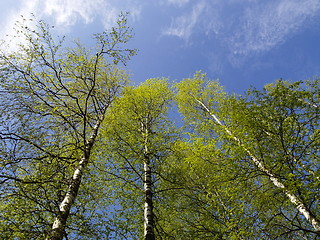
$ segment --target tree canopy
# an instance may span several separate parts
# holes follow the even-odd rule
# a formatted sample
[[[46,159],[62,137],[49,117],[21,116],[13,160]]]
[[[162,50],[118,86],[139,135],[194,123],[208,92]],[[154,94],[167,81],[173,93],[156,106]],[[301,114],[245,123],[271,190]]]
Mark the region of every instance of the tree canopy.
[[[15,52],[7,52],[2,48],[0,58],[0,103],[2,107],[0,113],[0,236],[5,239],[222,239],[317,239],[320,235],[320,211],[319,207],[320,169],[319,150],[320,142],[319,119],[319,79],[292,82],[281,79],[260,89],[250,88],[246,93],[239,95],[227,93],[217,80],[210,80],[203,72],[196,72],[193,77],[184,79],[174,84],[168,79],[152,78],[138,84],[130,82],[129,76],[120,64],[125,64],[136,53],[136,49],[128,49],[124,46],[132,36],[124,15],[120,15],[115,27],[108,31],[95,35],[96,47],[91,49],[76,42],[73,47],[52,35],[50,25],[38,20],[36,28],[30,28],[25,21],[17,25],[17,34],[26,38]],[[183,120],[183,127],[173,121],[177,116]]]

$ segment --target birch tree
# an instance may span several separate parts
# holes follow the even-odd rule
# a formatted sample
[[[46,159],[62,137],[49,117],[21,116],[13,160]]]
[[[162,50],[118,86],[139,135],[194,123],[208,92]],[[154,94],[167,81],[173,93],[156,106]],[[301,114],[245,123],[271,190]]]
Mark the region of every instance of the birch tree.
[[[216,81],[209,81],[204,74],[198,73],[191,79],[186,79],[178,84],[179,93],[177,97],[181,112],[184,116],[190,128],[196,128],[206,132],[210,132],[212,138],[219,140],[216,147],[228,150],[226,157],[249,163],[247,171],[256,170],[256,184],[264,191],[269,192],[269,203],[279,203],[275,205],[271,204],[262,206],[266,214],[261,219],[265,222],[264,229],[268,228],[272,237],[291,236],[304,238],[319,235],[318,179],[317,167],[319,163],[318,155],[319,137],[318,129],[319,119],[319,110],[318,106],[319,98],[318,80],[292,83],[280,81],[273,85],[267,85],[264,91],[251,91],[244,97],[236,97],[225,93]],[[275,209],[270,209],[272,205]]]
[[[126,88],[124,92],[123,97],[117,100],[106,120],[109,122],[105,131],[106,143],[105,147],[110,152],[114,153],[109,161],[112,166],[110,171],[106,171],[106,174],[114,177],[116,182],[122,182],[120,185],[120,199],[116,202],[125,209],[129,209],[128,215],[124,216],[121,210],[121,217],[127,220],[123,220],[129,222],[136,231],[134,238],[141,236],[142,239],[151,240],[156,239],[157,233],[157,222],[156,209],[157,200],[156,195],[161,177],[161,169],[167,158],[170,151],[170,145],[175,135],[167,116],[172,96],[167,80],[163,79],[150,79],[135,88],[131,87]],[[104,169],[111,168],[105,165]],[[117,169],[116,173],[111,169]],[[115,183],[118,187],[120,183]]]
[[[3,49],[0,56],[1,80],[1,94],[0,99],[2,108],[0,117],[1,161],[0,169],[2,206],[1,231],[1,235],[9,238],[32,239],[61,239],[66,238],[69,231],[67,220],[77,212],[72,212],[87,166],[92,162],[92,152],[99,137],[99,130],[109,107],[127,83],[128,78],[125,72],[115,65],[119,62],[125,63],[136,51],[122,47],[131,37],[130,29],[126,25],[126,16],[121,14],[116,26],[109,31],[94,35],[98,46],[93,49],[87,49],[77,42],[74,48],[64,47],[64,38],[59,39],[52,36],[50,32],[51,27],[42,21],[38,21],[36,28],[28,27],[27,22],[17,23],[17,34],[24,37],[24,41],[16,52],[7,52]]]

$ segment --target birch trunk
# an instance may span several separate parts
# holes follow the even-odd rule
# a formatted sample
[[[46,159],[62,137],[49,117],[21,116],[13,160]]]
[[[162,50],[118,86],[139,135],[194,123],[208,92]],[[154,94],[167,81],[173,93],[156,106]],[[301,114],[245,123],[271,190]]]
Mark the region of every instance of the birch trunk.
[[[276,187],[282,189],[283,191],[290,201],[296,208],[306,219],[313,227],[316,232],[320,235],[320,221],[315,217],[307,206],[294,194],[290,192],[278,177],[274,174],[256,157],[242,144],[241,140],[237,137],[220,121],[216,115],[212,113],[209,109],[201,100],[195,99],[213,119],[219,126],[223,128],[226,133],[236,141],[238,145],[244,149],[250,157],[251,159],[258,169],[264,173]]]
[[[46,238],[46,240],[62,240],[65,234],[65,229],[66,223],[70,213],[70,210],[78,194],[78,191],[80,187],[82,177],[85,170],[88,164],[90,157],[90,153],[93,146],[98,133],[99,125],[100,127],[101,120],[97,122],[97,123],[92,130],[91,136],[86,143],[85,149],[82,157],[77,168],[75,170],[70,184],[67,192],[64,198],[59,207],[59,211],[57,216],[56,216],[50,232]]]
[[[144,239],[147,240],[155,240],[154,227],[154,221],[153,204],[152,193],[153,195],[152,188],[152,175],[150,163],[148,144],[149,139],[148,138],[148,119],[146,119],[144,134],[145,134],[144,151],[144,160],[143,158],[144,164]]]
[[[144,192],[145,196],[144,197],[144,216],[145,220],[144,227],[144,239],[147,240],[153,240],[155,239],[154,230],[154,219],[153,208],[152,191],[151,172],[150,163],[149,159],[145,159],[144,166]]]

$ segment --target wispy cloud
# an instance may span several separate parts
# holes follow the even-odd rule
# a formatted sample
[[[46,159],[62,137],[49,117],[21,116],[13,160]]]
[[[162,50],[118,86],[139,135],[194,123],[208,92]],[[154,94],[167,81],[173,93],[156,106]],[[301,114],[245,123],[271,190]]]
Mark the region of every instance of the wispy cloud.
[[[54,25],[67,31],[77,23],[89,24],[94,21],[100,22],[105,28],[109,28],[114,22],[120,11],[129,11],[132,19],[138,19],[142,11],[149,11],[146,5],[154,7],[170,8],[170,14],[175,13],[170,24],[161,34],[179,37],[188,43],[192,43],[192,37],[200,34],[208,35],[210,40],[218,41],[218,45],[228,52],[230,61],[236,63],[237,59],[241,59],[251,55],[267,51],[286,41],[291,36],[300,31],[308,20],[315,16],[320,14],[320,0],[270,0],[266,1],[250,0],[200,0],[196,1],[186,0],[161,0],[157,1],[143,0],[38,0],[13,0],[15,6],[10,13],[6,13],[6,21],[3,21],[0,31],[0,39],[7,34],[11,34],[14,22],[19,19],[21,14],[27,17],[33,12],[39,19],[47,19]]]
[[[191,4],[190,3],[192,10],[188,9],[179,16],[174,17],[171,24],[162,34],[177,36],[188,42],[193,35],[197,34],[201,31],[219,42],[219,46],[223,45],[229,53],[229,58],[233,63],[250,55],[267,51],[275,47],[284,42],[293,35],[303,29],[305,23],[313,17],[320,14],[320,0],[272,0],[266,1],[244,0],[227,0],[223,1],[217,0],[203,0],[203,1]]]
[[[193,33],[194,29],[198,22],[200,17],[206,6],[206,5],[205,1],[200,1],[192,7],[191,12],[185,13],[185,14],[174,19],[173,20],[170,27],[163,32],[163,34],[176,36],[182,38],[187,41]]]
[[[275,46],[283,42],[302,27],[304,22],[308,19],[319,13],[320,7],[320,2],[317,0],[302,1],[296,0],[284,0],[280,1],[270,1],[266,4],[253,6],[244,9],[244,14],[240,21],[238,31],[235,25],[234,29],[228,37],[230,37],[228,41],[230,48],[235,54],[243,54],[245,55],[251,52],[257,52],[269,50]]]

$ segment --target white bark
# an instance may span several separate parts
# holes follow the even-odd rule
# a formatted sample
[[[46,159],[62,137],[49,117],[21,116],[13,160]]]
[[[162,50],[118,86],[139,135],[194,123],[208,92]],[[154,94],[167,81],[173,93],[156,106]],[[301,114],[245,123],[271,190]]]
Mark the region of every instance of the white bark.
[[[84,171],[88,164],[91,150],[93,146],[98,133],[98,129],[100,125],[101,121],[98,121],[92,130],[91,136],[86,143],[85,149],[82,157],[77,168],[75,170],[70,184],[67,192],[64,198],[59,207],[59,211],[53,223],[51,231],[46,238],[46,240],[62,240],[65,233],[65,226],[72,206],[78,194],[78,191],[80,187],[81,181]]]
[[[152,193],[153,195],[152,188],[152,175],[150,163],[148,144],[149,140],[148,122],[148,118],[146,118],[146,120],[145,124],[142,124],[142,129],[144,133],[144,160],[143,158],[144,164],[144,217],[144,239],[147,240],[153,240],[155,239],[154,228],[154,221],[153,204]]]
[[[155,239],[154,232],[154,224],[153,203],[152,196],[151,175],[151,171],[150,164],[147,160],[144,163],[144,191],[145,195],[144,208],[144,220],[145,218],[144,225],[144,239],[147,240],[153,240]]]
[[[306,219],[313,227],[316,232],[320,233],[320,221],[317,219],[315,217],[304,203],[294,194],[289,191],[279,178],[275,175],[256,157],[242,144],[241,140],[237,137],[220,121],[216,115],[212,113],[209,109],[201,100],[195,99],[205,110],[213,119],[219,126],[223,128],[225,132],[237,142],[237,144],[243,148],[251,158],[253,162],[258,168],[259,170],[265,174],[276,187],[282,189],[283,191],[290,201],[296,208]]]

